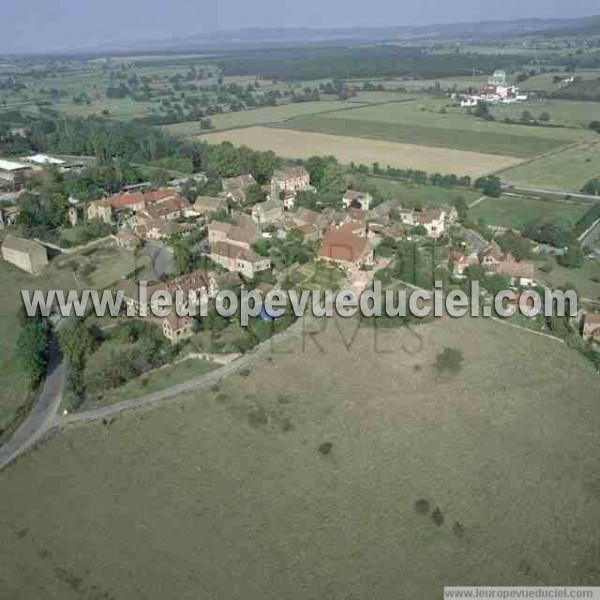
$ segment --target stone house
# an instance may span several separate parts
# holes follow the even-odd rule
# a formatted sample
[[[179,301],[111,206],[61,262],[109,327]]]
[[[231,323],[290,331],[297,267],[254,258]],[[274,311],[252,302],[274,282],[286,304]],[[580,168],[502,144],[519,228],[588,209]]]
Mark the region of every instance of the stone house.
[[[229,271],[236,272],[250,279],[254,277],[256,273],[271,269],[271,263],[269,258],[258,255],[252,249],[243,247],[226,241],[218,241],[211,244],[211,249],[210,258],[216,263],[220,265]]]
[[[277,198],[271,198],[263,202],[254,205],[252,209],[252,220],[259,225],[277,224],[282,222],[283,218],[284,208],[283,202]]]
[[[276,170],[274,171],[272,179],[276,182],[279,191],[296,194],[299,192],[311,189],[310,180],[310,176],[307,170],[301,166],[292,166],[284,169]]]
[[[174,344],[188,338],[192,337],[194,334],[194,319],[190,317],[179,317],[174,311],[162,320],[162,325],[163,335]]]

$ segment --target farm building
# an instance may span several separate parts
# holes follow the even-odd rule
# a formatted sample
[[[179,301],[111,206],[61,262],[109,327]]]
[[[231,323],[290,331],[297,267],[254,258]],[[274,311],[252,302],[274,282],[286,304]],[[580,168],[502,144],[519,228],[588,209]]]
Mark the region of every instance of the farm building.
[[[33,274],[42,271],[48,262],[46,249],[42,244],[29,240],[11,236],[7,236],[3,242],[1,250],[3,259],[10,263],[27,272]]]

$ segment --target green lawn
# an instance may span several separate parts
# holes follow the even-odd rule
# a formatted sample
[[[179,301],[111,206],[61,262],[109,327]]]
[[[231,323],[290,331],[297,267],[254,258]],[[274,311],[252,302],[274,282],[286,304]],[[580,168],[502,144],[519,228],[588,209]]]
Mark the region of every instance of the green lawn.
[[[469,214],[474,220],[483,219],[485,224],[519,229],[533,221],[562,223],[571,226],[589,209],[589,205],[556,200],[539,200],[527,198],[520,198],[504,195],[498,198],[488,198],[470,210]]]
[[[523,165],[518,165],[502,172],[501,177],[505,182],[515,185],[563,190],[579,192],[584,184],[589,180],[600,176],[600,141],[591,141],[559,152],[553,153]]]

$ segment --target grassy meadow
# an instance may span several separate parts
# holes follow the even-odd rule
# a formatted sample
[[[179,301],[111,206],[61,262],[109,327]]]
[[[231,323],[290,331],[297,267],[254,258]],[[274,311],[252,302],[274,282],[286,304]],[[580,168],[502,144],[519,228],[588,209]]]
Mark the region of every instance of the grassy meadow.
[[[589,204],[583,204],[558,200],[541,200],[503,195],[498,198],[487,198],[469,210],[469,215],[476,220],[483,219],[486,224],[519,229],[532,222],[552,222],[564,224],[568,226],[574,225],[577,220],[584,215],[589,208]]]
[[[505,182],[515,185],[527,186],[579,192],[585,183],[589,180],[600,176],[600,141],[590,141],[566,149],[511,168],[502,172],[501,177]]]
[[[562,343],[485,319],[447,319],[410,330],[356,329],[356,320],[328,320],[315,335],[282,347],[246,377],[231,375],[217,390],[194,393],[156,409],[121,415],[108,426],[99,422],[62,431],[0,475],[0,582],[7,598],[28,600],[42,592],[48,600],[140,598],[206,598],[274,599],[378,597],[383,600],[439,597],[444,585],[596,585],[600,576],[600,524],[597,377],[589,363]],[[464,352],[463,369],[455,375],[435,373],[435,355],[448,346]],[[442,525],[414,509],[421,498],[442,512]],[[333,444],[329,456],[317,451],[325,441]]]

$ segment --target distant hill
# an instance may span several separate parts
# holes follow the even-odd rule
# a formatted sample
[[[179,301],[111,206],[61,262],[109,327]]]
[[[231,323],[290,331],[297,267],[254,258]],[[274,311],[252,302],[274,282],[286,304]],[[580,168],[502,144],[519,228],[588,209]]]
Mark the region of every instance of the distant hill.
[[[587,79],[577,80],[555,92],[553,97],[571,100],[592,101],[600,101],[600,78],[598,79]]]
[[[575,20],[576,21],[557,28],[552,28],[548,30],[545,30],[540,33],[546,37],[553,37],[589,36],[600,35],[600,16],[593,16]]]
[[[600,16],[589,18],[557,19],[524,19],[500,21],[489,21],[421,26],[366,27],[344,28],[244,28],[237,30],[223,30],[157,42],[156,40],[131,44],[119,49],[141,52],[153,51],[185,52],[218,48],[257,46],[271,45],[330,44],[400,42],[424,43],[456,39],[465,40],[496,39],[535,34],[552,36],[560,32],[570,31],[583,32],[587,28],[600,26]],[[96,48],[106,51],[108,47]]]

